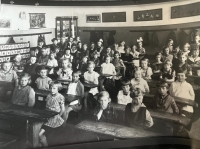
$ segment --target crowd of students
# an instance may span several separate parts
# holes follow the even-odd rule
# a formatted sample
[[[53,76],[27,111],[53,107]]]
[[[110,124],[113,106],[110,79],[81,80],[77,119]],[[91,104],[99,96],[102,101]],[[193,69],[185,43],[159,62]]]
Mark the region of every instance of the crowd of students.
[[[180,47],[179,45],[173,45],[173,40],[169,39],[168,44],[159,52],[155,53],[155,62],[151,64],[145,54],[145,50],[142,45],[142,38],[139,38],[136,45],[126,46],[125,41],[121,41],[119,45],[115,43],[113,46],[104,47],[102,38],[96,43],[91,43],[89,47],[81,42],[80,37],[74,38],[70,37],[69,40],[65,38],[61,38],[60,44],[56,38],[52,39],[53,44],[49,47],[43,47],[43,41],[39,41],[38,46],[31,55],[30,60],[25,64],[21,64],[21,55],[16,55],[13,62],[6,62],[2,63],[0,73],[0,81],[8,82],[8,85],[1,87],[1,96],[4,102],[9,102],[18,105],[34,107],[36,101],[34,88],[51,91],[45,99],[41,97],[37,100],[45,100],[47,109],[60,113],[49,120],[43,125],[39,135],[41,144],[44,146],[48,145],[46,137],[51,134],[52,129],[55,130],[66,124],[70,111],[80,112],[81,109],[94,109],[92,114],[96,121],[108,119],[110,113],[105,111],[110,110],[110,102],[126,105],[125,114],[125,121],[129,126],[136,125],[140,125],[146,128],[152,127],[154,123],[149,111],[143,103],[143,97],[150,92],[149,86],[146,80],[157,80],[158,94],[155,95],[153,106],[159,111],[163,111],[182,115],[191,118],[193,111],[193,107],[187,106],[179,109],[173,97],[183,97],[191,100],[195,100],[195,95],[191,84],[186,81],[187,75],[197,75],[197,71],[192,70],[191,65],[200,65],[199,48],[199,38],[198,34],[195,38],[196,43],[190,45],[187,43]],[[61,94],[70,94],[80,96],[80,100],[75,100],[68,104],[65,103],[65,97]],[[84,83],[100,85],[92,88],[84,87]],[[59,79],[70,82],[68,85],[59,83]]]

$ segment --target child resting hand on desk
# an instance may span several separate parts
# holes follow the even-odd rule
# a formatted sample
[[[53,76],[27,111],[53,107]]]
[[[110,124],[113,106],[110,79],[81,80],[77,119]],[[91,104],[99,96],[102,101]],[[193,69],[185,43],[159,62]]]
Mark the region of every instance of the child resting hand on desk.
[[[40,142],[43,147],[48,146],[49,142],[50,144],[49,139],[51,137],[59,137],[58,133],[61,133],[58,131],[62,128],[61,126],[63,125],[64,121],[61,116],[62,116],[65,110],[65,99],[63,95],[62,95],[58,92],[62,87],[62,85],[60,83],[56,82],[51,82],[50,87],[50,89],[51,93],[49,93],[45,100],[46,102],[46,109],[53,111],[60,113],[59,114],[47,120],[49,121],[45,122],[40,131],[39,136]],[[59,138],[62,139],[64,138]],[[56,134],[57,132],[57,136]]]
[[[72,82],[69,85],[67,90],[67,94],[71,95],[75,95],[80,96],[81,100],[84,96],[84,87],[82,83],[80,82],[79,77],[80,79],[80,74],[81,74],[78,70],[77,72],[73,72],[72,78]],[[82,106],[82,102],[79,98],[79,100],[76,100],[71,102],[67,105],[65,107],[65,111],[63,115],[63,118],[65,121],[66,122],[68,118],[69,113],[72,111],[79,112],[81,110]]]
[[[35,103],[35,93],[32,87],[30,87],[31,80],[31,76],[29,74],[25,73],[23,73],[19,78],[19,86],[16,86],[14,90],[12,99],[11,100],[12,103],[18,105],[33,107]]]

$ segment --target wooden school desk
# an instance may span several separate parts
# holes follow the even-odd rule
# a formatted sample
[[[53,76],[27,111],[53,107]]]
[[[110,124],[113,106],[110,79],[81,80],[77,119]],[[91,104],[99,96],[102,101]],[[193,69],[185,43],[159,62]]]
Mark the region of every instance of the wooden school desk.
[[[39,147],[39,134],[41,127],[45,121],[46,121],[50,118],[56,115],[57,113],[52,111],[46,110],[40,110],[29,107],[21,106],[8,103],[0,102],[0,118],[2,119],[15,120],[15,122],[20,121],[25,121],[27,122],[26,127],[27,127],[26,134],[28,141],[31,145],[32,148],[36,148]]]

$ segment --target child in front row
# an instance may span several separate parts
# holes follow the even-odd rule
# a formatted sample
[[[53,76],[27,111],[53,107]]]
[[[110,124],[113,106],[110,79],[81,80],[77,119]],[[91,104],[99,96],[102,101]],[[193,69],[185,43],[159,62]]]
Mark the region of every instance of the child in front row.
[[[136,125],[143,126],[144,130],[145,129],[149,128],[153,126],[153,120],[149,112],[146,107],[142,102],[143,102],[143,98],[144,92],[143,87],[139,85],[140,86],[136,85],[138,86],[135,86],[135,90],[131,92],[132,102],[126,105],[125,112],[125,123],[129,126],[134,127]]]
[[[13,104],[20,105],[24,106],[33,107],[35,103],[35,93],[32,87],[30,87],[31,80],[31,76],[27,73],[24,73],[20,76],[19,81],[19,86],[17,86],[15,87],[11,101]]]
[[[133,91],[137,88],[134,87],[139,85],[142,89],[143,91],[144,89],[144,93],[149,93],[149,87],[147,83],[147,81],[142,78],[141,70],[137,69],[139,70],[136,70],[134,76],[136,77],[131,80],[132,89]]]
[[[67,94],[71,95],[75,95],[80,96],[80,100],[76,100],[71,102],[65,107],[65,111],[63,115],[63,118],[65,122],[67,121],[69,113],[72,111],[73,111],[77,112],[81,110],[82,106],[82,100],[84,96],[84,87],[82,83],[80,82],[79,77],[80,79],[80,74],[81,74],[78,70],[77,72],[73,72],[72,77],[72,81],[69,85],[67,89]]]
[[[131,82],[129,80],[125,80],[121,82],[122,86],[122,90],[119,91],[117,97],[117,103],[120,104],[127,105],[127,104],[132,102],[132,98],[130,96],[130,90]]]
[[[64,121],[61,116],[62,116],[65,110],[65,99],[63,95],[62,95],[58,92],[62,87],[62,85],[60,83],[56,82],[51,82],[50,87],[50,92],[52,93],[49,93],[45,100],[46,102],[46,109],[59,113],[53,117],[48,119],[48,121],[44,123],[40,131],[39,136],[40,141],[41,145],[41,146],[46,147],[51,141],[48,140],[51,138],[52,136],[52,138],[56,136],[56,137],[60,137],[60,139],[64,139],[59,135],[58,136],[59,131],[62,127],[61,126],[63,125]],[[57,132],[57,136],[56,134]]]
[[[12,97],[12,93],[14,89],[14,87],[18,85],[18,77],[15,71],[13,70],[12,69],[12,63],[7,61],[6,61],[1,64],[0,75],[0,81],[8,82],[7,84],[1,87],[0,88],[0,97],[1,101],[7,101]]]
[[[164,62],[164,65],[160,72],[160,79],[163,79],[168,82],[174,82],[175,80],[175,72],[172,67],[172,62],[169,60],[168,60]]]
[[[187,81],[186,83],[186,79],[187,69],[180,68],[176,73],[177,73],[177,81],[172,83],[170,87],[169,92],[171,96],[179,97],[187,99],[194,100],[195,98],[194,90],[193,89],[191,85]],[[184,106],[186,107],[182,107],[184,108],[180,110],[182,110],[182,114],[188,117],[191,117],[193,112],[193,107],[189,106]]]
[[[143,79],[147,80],[151,79],[151,77],[153,73],[151,67],[148,67],[149,61],[147,58],[145,58],[141,60],[141,70]]]
[[[94,71],[95,66],[94,62],[90,61],[88,64],[88,71],[84,73],[84,81],[85,83],[94,84],[99,84],[98,77],[99,79],[99,75],[98,73]],[[92,105],[93,106],[95,104],[92,99],[95,99],[92,97],[89,99],[88,93],[92,94],[94,97],[98,92],[99,94],[98,88],[96,87],[94,88],[92,88],[85,92],[84,103],[84,105],[87,109],[87,105],[88,103]]]
[[[72,68],[72,65],[69,61],[69,59],[63,59],[62,62],[62,68],[61,68],[57,71],[58,79],[64,80],[68,80],[71,81],[72,79],[72,71],[73,73],[71,66]]]

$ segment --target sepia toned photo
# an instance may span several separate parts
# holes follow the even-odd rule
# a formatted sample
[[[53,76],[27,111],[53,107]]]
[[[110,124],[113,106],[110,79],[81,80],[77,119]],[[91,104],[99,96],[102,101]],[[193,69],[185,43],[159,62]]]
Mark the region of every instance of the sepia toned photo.
[[[21,0],[0,0],[0,7],[0,141],[0,149],[33,149],[37,148],[52,149],[102,149],[106,148],[113,149],[196,149],[200,148],[200,53],[200,0],[86,0],[82,1],[72,0],[31,0],[27,1]]]

